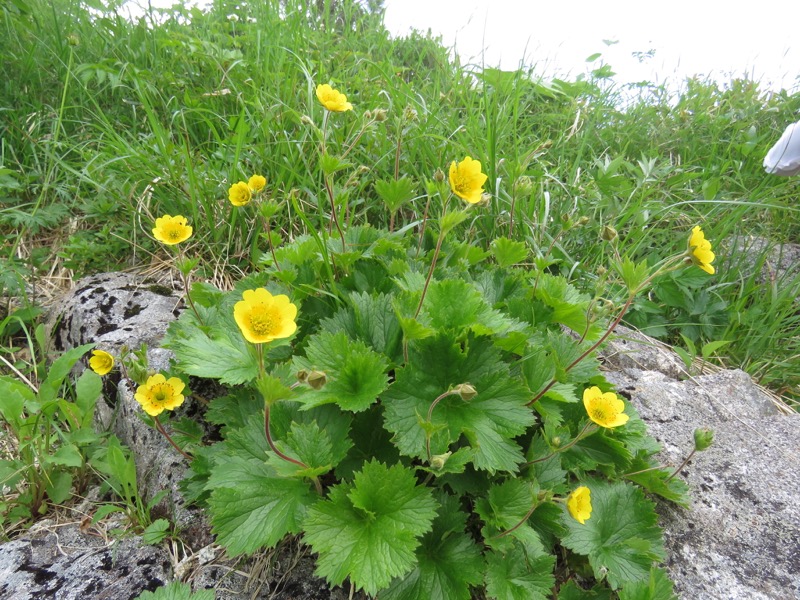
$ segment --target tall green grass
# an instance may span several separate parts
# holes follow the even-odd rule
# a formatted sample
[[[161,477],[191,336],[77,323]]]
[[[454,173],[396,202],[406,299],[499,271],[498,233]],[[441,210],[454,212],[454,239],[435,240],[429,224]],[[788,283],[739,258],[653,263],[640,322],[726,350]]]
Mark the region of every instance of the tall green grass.
[[[382,16],[352,1],[313,3],[271,0],[249,4],[217,2],[206,12],[180,6],[150,12],[132,23],[117,12],[119,5],[56,0],[15,0],[0,7],[0,234],[3,240],[1,285],[6,296],[26,297],[25,282],[63,266],[71,275],[148,264],[159,252],[149,233],[156,215],[181,213],[196,227],[193,253],[201,257],[208,275],[221,268],[246,271],[255,267],[265,251],[264,231],[251,229],[226,200],[227,186],[257,171],[268,177],[270,194],[282,208],[272,228],[285,239],[306,229],[288,198],[293,195],[313,226],[327,227],[322,180],[312,179],[320,136],[306,118],[319,116],[313,87],[327,81],[344,91],[357,108],[329,144],[338,145],[361,126],[365,110],[385,109],[389,118],[368,130],[349,159],[354,167],[337,181],[349,215],[364,214],[376,225],[389,223],[369,173],[399,161],[399,174],[415,182],[415,214],[423,213],[425,180],[464,154],[483,161],[496,217],[478,217],[472,225],[472,243],[483,246],[500,234],[526,240],[543,256],[552,250],[556,268],[590,290],[610,245],[600,235],[604,225],[618,230],[617,248],[635,258],[655,261],[683,244],[690,227],[700,223],[720,256],[718,274],[704,281],[671,281],[635,307],[631,322],[676,344],[683,333],[695,341],[730,340],[720,359],[789,394],[797,395],[800,376],[792,366],[797,353],[796,277],[767,288],[748,264],[763,262],[765,253],[746,264],[726,239],[744,235],[764,236],[774,243],[800,242],[797,181],[765,175],[761,157],[800,110],[798,93],[765,94],[755,82],[690,79],[679,92],[656,86],[622,87],[601,72],[580,80],[543,82],[532,69],[509,72],[458,64],[436,39],[417,33],[393,40],[382,26]],[[575,220],[589,218],[582,227],[561,231],[562,218]],[[414,218],[411,212],[399,211],[400,227]]]

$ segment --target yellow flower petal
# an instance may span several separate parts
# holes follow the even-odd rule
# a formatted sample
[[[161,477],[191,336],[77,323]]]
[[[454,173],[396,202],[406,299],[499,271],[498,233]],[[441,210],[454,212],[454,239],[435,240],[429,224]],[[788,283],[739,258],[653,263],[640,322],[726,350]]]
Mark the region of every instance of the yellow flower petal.
[[[261,190],[265,187],[267,182],[266,178],[260,175],[252,175],[248,181],[248,186],[252,191],[257,192]]]
[[[623,413],[625,407],[624,402],[618,398],[613,392],[609,392],[603,393],[598,387],[594,386],[584,390],[583,399],[585,408],[590,419],[595,423],[605,428],[611,428],[623,425],[629,420],[629,416]]]
[[[98,375],[103,376],[109,373],[113,369],[115,362],[114,357],[110,354],[102,350],[97,349],[92,351],[92,356],[89,360],[89,366]]]
[[[298,329],[295,321],[297,314],[297,307],[291,303],[286,295],[280,295],[274,296],[264,288],[260,288],[253,290],[247,290],[243,292],[243,300],[234,305],[234,318],[246,340],[254,344],[267,343],[277,339],[290,337]]]
[[[352,110],[353,106],[347,99],[346,95],[334,89],[328,84],[319,84],[316,89],[316,94],[318,99],[323,106],[330,111],[335,112],[342,112]]]
[[[590,489],[585,486],[580,486],[573,491],[567,498],[567,507],[570,515],[580,523],[583,524],[590,518],[592,510]]]
[[[156,219],[155,226],[152,230],[153,236],[159,241],[168,245],[175,245],[184,241],[191,237],[193,231],[192,227],[187,225],[187,219],[181,215],[177,215],[173,217],[168,214]]]
[[[252,192],[250,186],[245,182],[241,181],[234,184],[229,188],[228,197],[231,203],[235,206],[239,207],[247,205],[250,201],[252,197]]]
[[[181,405],[185,399],[182,392],[186,385],[180,379],[173,377],[167,380],[163,374],[159,373],[149,377],[146,383],[138,387],[134,397],[148,415],[157,416],[165,410],[173,410]]]
[[[481,170],[481,163],[468,156],[458,164],[454,161],[450,164],[449,175],[449,181],[452,192],[472,205],[480,202],[483,191],[483,186],[488,178]]]
[[[715,255],[712,251],[711,244],[705,237],[703,232],[700,226],[695,226],[692,231],[689,237],[687,254],[694,264],[709,274],[715,274],[715,268],[710,264],[715,260]]]

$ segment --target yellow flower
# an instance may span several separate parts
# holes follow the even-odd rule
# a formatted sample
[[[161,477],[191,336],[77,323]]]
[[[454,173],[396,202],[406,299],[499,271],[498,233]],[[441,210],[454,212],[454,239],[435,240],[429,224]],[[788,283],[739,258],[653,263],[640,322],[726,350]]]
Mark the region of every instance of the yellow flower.
[[[168,380],[161,373],[150,376],[145,384],[139,386],[134,396],[147,414],[155,417],[165,410],[173,410],[178,407],[183,403],[184,399],[182,392],[185,385],[180,379],[173,377]]]
[[[567,507],[570,515],[580,523],[583,524],[590,518],[592,510],[590,489],[585,486],[580,486],[573,491],[567,498]]]
[[[169,215],[165,215],[155,220],[155,229],[152,229],[152,233],[157,240],[168,245],[175,245],[184,241],[191,237],[193,230],[191,226],[187,225],[187,220],[184,216],[177,215],[173,217]]]
[[[616,393],[611,392],[602,393],[598,387],[594,386],[589,388],[585,389],[583,396],[584,405],[590,419],[595,423],[606,428],[611,428],[623,425],[629,420],[629,416],[623,413],[625,407],[624,402],[616,397]]]
[[[342,112],[352,110],[353,106],[347,99],[346,95],[334,89],[328,84],[319,84],[316,89],[316,93],[317,97],[323,106],[330,111],[335,112]]]
[[[97,349],[92,351],[92,356],[89,360],[89,366],[98,375],[103,376],[109,373],[113,369],[115,361],[112,355],[102,350]]]
[[[700,226],[694,226],[688,242],[688,249],[687,253],[693,263],[703,270],[710,274],[715,274],[715,268],[710,264],[714,261],[715,256],[711,248],[711,243],[706,239]]]
[[[483,186],[488,177],[481,172],[481,163],[468,156],[458,164],[454,161],[452,162],[449,171],[449,178],[450,186],[454,194],[471,204],[475,204],[481,201]]]
[[[234,184],[229,188],[228,195],[230,201],[233,205],[238,207],[247,205],[250,201],[252,197],[251,187],[245,182],[241,181]]]
[[[294,320],[297,314],[297,307],[291,303],[286,295],[280,295],[274,296],[264,288],[260,288],[253,290],[247,290],[243,292],[243,300],[234,305],[234,318],[246,340],[255,344],[272,342],[274,339],[290,337],[298,328]]]
[[[252,175],[248,181],[248,186],[251,191],[257,192],[261,190],[265,187],[267,182],[266,178],[260,175]]]

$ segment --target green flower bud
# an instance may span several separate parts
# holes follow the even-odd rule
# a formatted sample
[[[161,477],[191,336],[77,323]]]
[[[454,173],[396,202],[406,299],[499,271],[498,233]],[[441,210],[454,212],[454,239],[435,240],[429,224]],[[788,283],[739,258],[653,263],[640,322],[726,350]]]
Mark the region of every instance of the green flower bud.
[[[588,216],[583,216],[578,219],[578,220],[575,225],[578,227],[581,227],[587,224],[590,220]]]
[[[433,176],[434,181],[438,183],[442,183],[445,179],[445,175],[441,168],[437,168]]]
[[[460,384],[453,389],[453,392],[459,395],[461,399],[467,402],[474,398],[478,393],[476,389],[472,385],[468,383]]]
[[[601,237],[603,240],[611,242],[615,240],[618,236],[617,232],[614,228],[607,225],[604,225],[602,230]]]
[[[386,120],[387,116],[387,109],[379,109],[372,110],[372,118],[377,122],[381,122]]]
[[[80,41],[79,35],[75,34],[71,34],[67,37],[67,41],[69,45],[74,47],[79,45]]]
[[[695,451],[703,451],[712,445],[714,434],[713,430],[705,428],[699,428],[694,431],[694,435]]]
[[[327,378],[326,373],[322,371],[313,370],[308,374],[307,381],[308,385],[314,389],[319,390],[324,387],[327,382]]]
[[[533,182],[529,176],[521,176],[516,179],[515,186],[517,192],[522,195],[528,195],[532,190],[533,186]]]
[[[299,382],[304,384],[307,380],[309,375],[307,371],[303,369],[301,369],[296,373],[296,377]]]
[[[452,452],[447,452],[440,455],[436,455],[432,456],[430,463],[432,468],[438,471],[442,469],[445,465],[447,461],[452,454]]]

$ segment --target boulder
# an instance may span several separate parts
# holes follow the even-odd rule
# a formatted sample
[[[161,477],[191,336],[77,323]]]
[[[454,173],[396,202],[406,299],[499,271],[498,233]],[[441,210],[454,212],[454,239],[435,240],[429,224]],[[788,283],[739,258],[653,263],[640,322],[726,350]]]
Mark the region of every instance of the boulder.
[[[668,556],[666,567],[675,584],[675,592],[683,599],[778,600],[800,597],[800,502],[796,501],[800,483],[800,416],[754,383],[746,373],[738,370],[724,370],[691,378],[684,372],[679,380],[675,379],[678,357],[669,358],[666,347],[652,340],[640,345],[633,341],[642,335],[625,329],[602,353],[610,370],[606,376],[616,386],[617,392],[631,402],[647,424],[649,432],[662,446],[661,458],[664,464],[679,466],[694,447],[693,433],[696,428],[711,428],[714,432],[714,443],[708,450],[696,454],[680,473],[689,486],[692,505],[688,511],[667,502],[658,503]]]
[[[687,510],[665,502],[657,502],[667,549],[666,568],[675,582],[676,594],[687,600],[704,599],[751,600],[800,598],[800,504],[795,497],[800,485],[797,451],[800,447],[800,416],[787,408],[740,371],[706,368],[701,376],[687,371],[682,361],[663,344],[622,327],[600,356],[619,394],[633,404],[663,448],[661,458],[665,464],[678,466],[693,448],[693,431],[701,426],[715,430],[715,442],[707,451],[695,455],[679,474],[689,485],[693,506]],[[135,348],[142,340],[150,344],[152,366],[161,370],[169,364],[170,354],[156,348],[161,335],[180,307],[173,294],[142,302],[143,290],[154,295],[141,280],[111,275],[81,281],[73,295],[60,305],[61,324],[52,329],[55,347],[63,349],[92,340],[112,350],[124,344]],[[198,533],[171,573],[198,588],[216,587],[218,598],[285,598],[322,599],[345,598],[344,590],[330,590],[313,575],[313,561],[294,540],[242,563],[225,562],[222,550]],[[193,525],[208,536],[208,527],[201,515],[182,508],[176,485],[185,471],[185,461],[152,429],[143,425],[131,385],[121,381],[113,429],[137,455],[137,471],[153,493],[162,488],[170,489],[173,514],[184,527]],[[34,539],[22,538],[0,547],[0,573],[12,573],[10,565],[33,552]],[[38,568],[58,573],[58,557],[51,553],[52,565],[43,560]],[[63,598],[72,598],[70,584],[62,579]],[[125,319],[126,308],[140,304],[137,314]],[[181,408],[191,416],[191,401]],[[144,321],[132,322],[147,309]],[[84,585],[78,577],[73,585]]]

